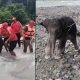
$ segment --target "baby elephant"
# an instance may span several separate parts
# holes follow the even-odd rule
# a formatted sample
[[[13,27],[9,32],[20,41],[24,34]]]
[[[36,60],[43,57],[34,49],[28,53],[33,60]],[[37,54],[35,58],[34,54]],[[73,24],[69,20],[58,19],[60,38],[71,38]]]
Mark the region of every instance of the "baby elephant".
[[[69,17],[63,16],[63,17],[52,19],[46,19],[44,20],[39,24],[45,27],[49,34],[49,40],[47,44],[47,50],[48,48],[47,54],[51,55],[49,56],[52,57],[52,53],[54,53],[55,46],[56,40],[59,40],[59,45],[58,46],[59,52],[60,54],[64,54],[66,41],[69,39],[74,45],[75,49],[79,50],[78,45],[77,47],[76,34],[77,32],[76,25],[73,19]]]

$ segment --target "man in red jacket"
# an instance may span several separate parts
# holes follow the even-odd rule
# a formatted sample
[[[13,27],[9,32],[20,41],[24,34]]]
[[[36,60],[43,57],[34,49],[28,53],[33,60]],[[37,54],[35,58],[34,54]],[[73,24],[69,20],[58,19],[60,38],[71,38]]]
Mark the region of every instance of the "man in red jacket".
[[[18,21],[17,21],[16,17],[13,17],[12,20],[13,21],[11,25],[11,26],[18,38],[18,44],[20,48],[20,40],[22,29],[22,24]]]
[[[5,42],[4,43],[5,45],[9,44],[9,52],[11,53],[11,55],[16,56],[15,52],[13,51],[16,46],[16,44],[18,39],[14,31],[13,31],[13,29],[11,28],[11,26],[8,26],[8,23],[7,22],[5,22],[2,25],[1,33],[4,38],[6,38]],[[7,38],[6,37],[7,37]]]

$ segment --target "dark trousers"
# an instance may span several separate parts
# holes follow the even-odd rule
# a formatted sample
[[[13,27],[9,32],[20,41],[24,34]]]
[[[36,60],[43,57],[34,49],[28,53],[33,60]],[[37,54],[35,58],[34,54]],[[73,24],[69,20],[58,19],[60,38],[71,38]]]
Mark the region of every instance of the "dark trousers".
[[[3,42],[2,38],[0,38],[0,54],[2,52]]]
[[[10,41],[9,44],[5,45],[5,49],[8,51],[9,49],[10,52],[13,51],[16,46],[17,42],[18,41]],[[4,44],[5,42],[8,38],[9,37],[5,38],[4,39]]]
[[[4,37],[4,43],[8,38],[7,36],[5,39]]]
[[[9,48],[8,44],[6,45],[5,46],[5,41],[9,38],[7,37],[5,38],[4,39],[4,46],[7,52],[8,52],[8,46]]]
[[[30,40],[32,39],[29,38],[25,38],[24,43],[24,50],[23,50],[25,54],[27,52],[27,48],[29,45],[30,52],[33,52],[33,47],[31,43],[30,45]]]
[[[18,33],[16,34],[18,39],[17,44],[18,42],[19,48],[21,46],[20,39],[21,36],[20,33]]]
[[[17,42],[18,41],[11,41],[9,45],[9,50],[10,52],[13,51],[16,46]]]

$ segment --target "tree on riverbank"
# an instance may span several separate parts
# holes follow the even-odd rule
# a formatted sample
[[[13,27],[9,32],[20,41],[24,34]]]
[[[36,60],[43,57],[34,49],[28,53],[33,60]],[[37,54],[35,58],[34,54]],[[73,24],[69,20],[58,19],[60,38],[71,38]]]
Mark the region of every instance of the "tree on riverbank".
[[[7,22],[11,23],[11,20],[9,20],[13,17],[11,16],[16,16],[21,23],[24,24],[25,24],[31,19],[35,20],[35,13],[36,15],[35,10],[35,0],[0,0],[0,23],[4,22],[5,21],[9,21]]]

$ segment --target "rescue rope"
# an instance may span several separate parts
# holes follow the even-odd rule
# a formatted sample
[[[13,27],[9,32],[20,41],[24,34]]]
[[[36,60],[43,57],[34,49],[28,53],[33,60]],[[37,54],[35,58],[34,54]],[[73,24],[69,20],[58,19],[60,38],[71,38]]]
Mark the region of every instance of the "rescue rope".
[[[70,27],[68,31],[70,30],[75,23],[74,23],[69,26],[67,27]]]

